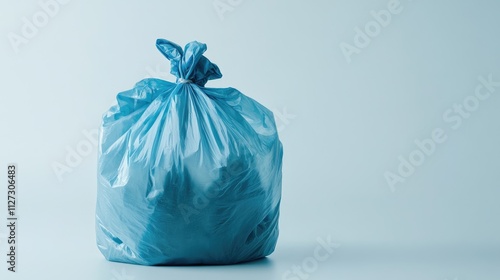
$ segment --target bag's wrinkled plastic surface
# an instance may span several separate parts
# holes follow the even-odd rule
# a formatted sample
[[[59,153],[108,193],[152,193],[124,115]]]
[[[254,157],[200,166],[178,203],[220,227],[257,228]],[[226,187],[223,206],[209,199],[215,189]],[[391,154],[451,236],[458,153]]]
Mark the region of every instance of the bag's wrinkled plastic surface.
[[[98,186],[96,216],[97,246],[107,260],[148,265],[215,264],[227,264],[253,260],[266,256],[273,252],[278,238],[278,222],[281,187],[282,150],[272,112],[234,88],[204,88],[206,81],[222,77],[217,66],[203,56],[207,45],[197,42],[187,44],[184,51],[177,45],[166,40],[158,39],[157,48],[171,61],[171,73],[178,78],[176,84],[154,78],[141,80],[133,89],[117,94],[118,103],[105,113],[100,131],[98,157]]]

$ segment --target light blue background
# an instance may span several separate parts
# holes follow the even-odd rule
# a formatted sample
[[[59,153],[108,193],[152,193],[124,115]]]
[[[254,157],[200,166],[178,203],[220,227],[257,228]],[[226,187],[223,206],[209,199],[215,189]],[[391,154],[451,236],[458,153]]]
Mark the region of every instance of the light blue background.
[[[443,113],[473,94],[480,75],[500,82],[500,1],[432,1],[428,0],[400,1],[403,10],[348,63],[339,46],[343,41],[353,45],[356,27],[364,28],[373,19],[369,11],[387,9],[388,0],[364,1],[233,1],[234,7],[219,17],[212,0],[164,1],[69,1],[16,53],[8,38],[11,31],[20,35],[24,17],[30,18],[42,10],[37,1],[2,1],[0,5],[0,72],[2,91],[0,106],[0,167],[14,161],[19,167],[19,273],[14,277],[0,264],[0,274],[12,279],[164,279],[198,278],[231,279],[238,277],[280,279],[292,265],[299,265],[314,252],[317,238],[331,237],[342,246],[310,275],[310,279],[449,279],[493,279],[500,277],[500,171],[500,86],[456,131],[442,118]],[[288,112],[288,118],[277,118],[285,150],[280,242],[276,251],[267,261],[242,266],[191,268],[149,268],[106,263],[97,251],[94,236],[94,212],[96,180],[96,148],[59,181],[53,170],[54,161],[65,165],[67,148],[74,149],[86,139],[82,131],[98,128],[102,114],[112,103],[117,93],[128,89],[143,77],[152,76],[174,80],[168,73],[169,63],[154,47],[156,38],[166,38],[182,45],[194,39],[208,44],[206,56],[219,66],[225,77],[207,84],[212,87],[233,86],[276,112]],[[449,137],[414,173],[392,191],[384,177],[385,171],[396,172],[400,155],[407,158],[416,147],[414,140],[428,138],[435,128],[442,128]],[[1,253],[5,252],[5,239],[0,240]],[[6,209],[5,198],[0,200],[0,209]],[[7,188],[2,182],[0,198]],[[0,238],[6,236],[2,226]]]

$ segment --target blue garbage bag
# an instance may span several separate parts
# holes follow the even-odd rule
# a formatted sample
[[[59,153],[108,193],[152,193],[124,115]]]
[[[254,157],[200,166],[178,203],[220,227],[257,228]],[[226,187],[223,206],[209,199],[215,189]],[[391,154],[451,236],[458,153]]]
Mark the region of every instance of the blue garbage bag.
[[[273,113],[257,102],[233,88],[205,88],[206,81],[223,77],[219,68],[205,57],[206,45],[195,41],[187,44],[184,50],[172,42],[160,38],[156,43],[157,49],[171,62],[171,73],[177,77],[176,83],[150,78],[138,82],[133,89],[117,94],[117,104],[104,113],[99,138],[96,219],[96,238],[99,251],[110,261],[148,265],[229,264],[254,260],[267,256],[274,251],[278,237],[278,223],[282,177],[282,145],[279,139]]]

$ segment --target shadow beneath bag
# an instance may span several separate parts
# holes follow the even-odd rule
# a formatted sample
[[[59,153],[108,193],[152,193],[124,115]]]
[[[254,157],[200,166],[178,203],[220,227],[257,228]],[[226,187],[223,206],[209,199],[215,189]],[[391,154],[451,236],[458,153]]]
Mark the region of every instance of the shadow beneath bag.
[[[256,260],[237,264],[219,265],[184,265],[146,266],[111,262],[103,260],[99,268],[100,274],[97,280],[134,280],[145,279],[150,280],[163,279],[214,279],[221,280],[230,279],[232,280],[237,279],[241,280],[250,279],[281,279],[281,272],[276,268],[276,264],[271,257],[266,257]]]
[[[224,269],[229,269],[233,268],[244,269],[248,268],[250,269],[257,268],[262,269],[268,267],[272,267],[273,263],[271,259],[267,257],[264,257],[259,259],[251,261],[244,262],[231,264],[194,264],[182,265],[184,264],[178,265],[161,265],[151,266],[153,267],[176,268],[187,268],[194,269],[198,268],[206,270],[211,270],[211,269],[215,270],[223,268]]]
[[[223,267],[238,266],[242,266],[263,267],[270,266],[272,265],[272,261],[268,257],[264,257],[259,259],[251,261],[244,262],[231,264],[205,264],[185,265],[159,265],[159,267]]]

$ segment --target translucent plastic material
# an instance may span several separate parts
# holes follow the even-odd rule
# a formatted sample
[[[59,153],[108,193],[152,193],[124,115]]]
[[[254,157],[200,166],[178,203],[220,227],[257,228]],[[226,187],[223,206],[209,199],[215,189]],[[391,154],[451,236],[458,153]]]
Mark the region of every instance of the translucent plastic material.
[[[204,88],[205,82],[222,77],[218,67],[203,56],[207,45],[197,42],[187,44],[184,51],[177,45],[166,40],[158,39],[157,48],[171,61],[171,73],[177,77],[177,84],[157,79],[145,79],[136,84],[133,89],[117,94],[118,104],[112,107],[104,115],[99,137],[96,221],[97,246],[107,260],[147,265],[226,264],[248,261],[267,256],[273,252],[278,238],[278,222],[282,175],[282,150],[272,112],[234,88]]]

